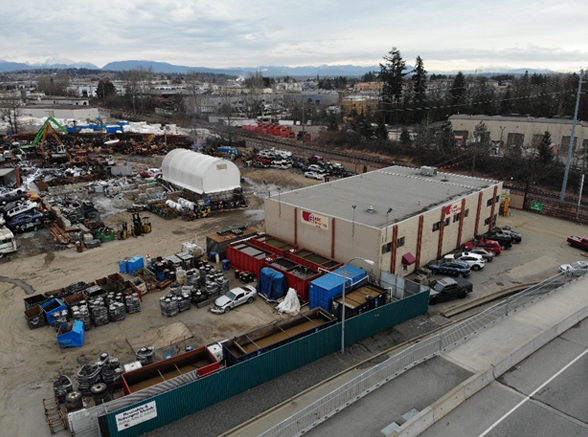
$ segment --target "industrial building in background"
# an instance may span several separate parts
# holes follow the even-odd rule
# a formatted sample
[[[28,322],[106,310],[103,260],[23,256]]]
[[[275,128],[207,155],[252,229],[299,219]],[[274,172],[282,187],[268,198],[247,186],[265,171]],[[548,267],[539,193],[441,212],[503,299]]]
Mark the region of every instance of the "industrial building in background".
[[[361,257],[375,261],[372,272],[377,280],[383,271],[401,275],[408,275],[431,260],[439,258],[496,225],[503,182],[439,172],[433,167],[414,168],[399,166],[392,166],[377,171],[279,194],[265,200],[265,223],[266,233],[345,264],[353,257]]]

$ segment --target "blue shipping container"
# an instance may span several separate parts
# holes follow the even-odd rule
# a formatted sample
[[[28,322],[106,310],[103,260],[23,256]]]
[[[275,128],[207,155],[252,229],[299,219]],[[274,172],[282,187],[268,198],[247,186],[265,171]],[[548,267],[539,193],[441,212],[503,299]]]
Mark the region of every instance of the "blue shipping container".
[[[127,263],[127,270],[129,274],[133,274],[137,271],[144,268],[144,260],[142,256],[133,256]]]
[[[354,266],[348,265],[340,268],[332,272],[329,272],[311,282],[310,281],[309,294],[310,308],[315,308],[320,307],[330,312],[332,307],[332,301],[342,295],[345,286],[346,293],[366,284],[368,279],[366,271]]]

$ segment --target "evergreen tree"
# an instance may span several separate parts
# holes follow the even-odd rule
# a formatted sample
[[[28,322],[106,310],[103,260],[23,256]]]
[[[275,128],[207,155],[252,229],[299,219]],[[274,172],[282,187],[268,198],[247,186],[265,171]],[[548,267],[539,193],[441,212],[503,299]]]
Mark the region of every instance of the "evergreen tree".
[[[400,52],[396,47],[392,47],[391,51],[384,57],[385,63],[380,65],[380,78],[383,83],[382,100],[385,109],[389,111],[387,118],[390,122],[395,122],[399,119],[396,113],[402,96],[404,78],[408,74],[404,72],[406,64],[402,57]]]
[[[453,113],[458,113],[462,111],[465,103],[466,87],[466,82],[465,77],[461,71],[457,73],[450,90],[451,101],[451,105],[453,108]]]
[[[542,165],[549,165],[553,160],[553,152],[551,148],[552,141],[550,132],[546,131],[543,136],[537,148],[537,158],[538,162]]]
[[[116,95],[116,88],[114,84],[108,79],[101,79],[98,83],[96,91],[96,96],[103,101],[104,101],[110,96]]]
[[[413,99],[415,107],[415,121],[420,122],[423,118],[427,116],[427,112],[424,108],[426,99],[427,77],[427,71],[425,70],[422,58],[418,56],[415,63],[415,67],[411,74],[413,74],[411,78],[413,86]]]

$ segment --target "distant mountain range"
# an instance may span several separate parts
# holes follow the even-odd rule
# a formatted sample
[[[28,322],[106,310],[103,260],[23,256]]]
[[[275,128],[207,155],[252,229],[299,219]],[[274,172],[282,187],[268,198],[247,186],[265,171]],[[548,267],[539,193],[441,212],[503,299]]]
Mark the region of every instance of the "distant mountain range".
[[[222,68],[193,67],[174,65],[169,63],[144,60],[134,60],[111,62],[100,68],[91,63],[85,62],[76,63],[66,59],[50,59],[43,63],[29,64],[0,60],[0,73],[41,69],[83,69],[107,71],[127,71],[142,68],[146,70],[151,70],[156,73],[178,74],[195,73],[202,73],[221,74],[233,76],[247,76],[253,73],[260,72],[267,77],[283,77],[287,76],[296,77],[335,77],[339,76],[356,77],[362,76],[367,73],[380,70],[379,65],[364,67],[349,65],[330,65],[290,67],[284,66],[269,66]],[[550,70],[497,68],[491,67],[491,71],[487,69],[475,71],[463,71],[464,74],[479,74],[483,75],[502,74],[522,74],[526,72],[548,74],[554,72]],[[456,72],[441,72],[441,74],[456,74]],[[411,71],[413,67],[407,66],[407,70]]]

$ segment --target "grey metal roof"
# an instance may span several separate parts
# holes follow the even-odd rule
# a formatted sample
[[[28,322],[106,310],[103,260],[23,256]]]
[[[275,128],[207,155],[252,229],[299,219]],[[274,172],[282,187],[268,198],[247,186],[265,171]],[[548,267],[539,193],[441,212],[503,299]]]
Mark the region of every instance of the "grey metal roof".
[[[573,119],[553,118],[547,118],[541,117],[537,118],[523,115],[519,116],[514,115],[508,116],[503,116],[495,115],[497,116],[478,115],[454,114],[449,117],[449,120],[468,120],[491,121],[499,121],[520,122],[539,123],[562,124],[573,124]],[[578,124],[584,126],[588,126],[586,122],[578,120]]]
[[[317,213],[332,216],[375,228],[384,228],[386,224],[386,213],[389,207],[393,209],[388,215],[388,224],[401,221],[442,204],[458,200],[464,196],[490,186],[498,182],[489,180],[447,173],[438,173],[434,176],[423,176],[419,168],[392,166],[386,168],[347,178],[308,187],[281,194],[280,198],[274,197],[265,200],[296,206]],[[355,218],[352,205],[356,205]]]

